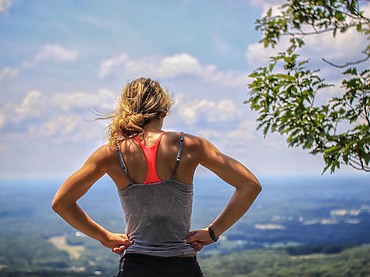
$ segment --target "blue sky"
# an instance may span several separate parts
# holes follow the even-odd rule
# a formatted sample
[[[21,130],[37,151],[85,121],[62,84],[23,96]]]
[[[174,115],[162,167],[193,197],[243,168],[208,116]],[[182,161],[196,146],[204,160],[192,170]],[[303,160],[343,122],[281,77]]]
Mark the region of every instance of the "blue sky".
[[[87,1],[0,0],[0,176],[4,178],[37,177],[56,177],[65,176],[78,168],[92,151],[105,142],[103,133],[107,122],[95,120],[94,110],[108,111],[114,108],[116,97],[126,82],[138,77],[147,76],[156,79],[175,96],[176,103],[165,124],[165,130],[180,130],[207,138],[223,151],[239,160],[258,175],[321,174],[323,164],[320,157],[312,157],[304,150],[288,148],[282,136],[270,135],[264,140],[262,133],[256,131],[256,115],[243,102],[248,96],[248,74],[267,61],[272,52],[258,44],[260,34],[254,30],[254,21],[262,15],[268,7],[283,1],[232,0],[228,1],[215,0],[143,1]],[[306,55],[336,59],[343,58],[343,53],[356,52],[364,43],[354,34],[350,33],[334,41],[329,37],[309,38]],[[353,169],[345,168],[339,174],[354,174]]]

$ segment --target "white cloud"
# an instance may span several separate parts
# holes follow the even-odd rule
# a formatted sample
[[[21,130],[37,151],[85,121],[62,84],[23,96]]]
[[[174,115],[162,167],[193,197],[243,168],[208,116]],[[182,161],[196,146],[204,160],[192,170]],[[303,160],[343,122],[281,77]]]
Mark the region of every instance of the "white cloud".
[[[366,4],[368,5],[361,6],[360,10],[361,9],[363,12],[364,10],[364,16],[368,18],[370,17],[370,3]]]
[[[226,136],[228,141],[229,140],[230,140],[244,144],[245,141],[252,141],[255,139],[256,129],[256,123],[255,121],[247,120],[245,118],[244,122],[243,119],[237,128],[236,128],[232,131],[228,132]]]
[[[1,129],[5,126],[6,122],[6,118],[5,114],[1,111],[0,112],[0,129]]]
[[[39,143],[47,139],[49,143],[55,143],[59,144],[68,143],[75,143],[79,145],[86,140],[100,144],[103,142],[103,131],[107,122],[103,120],[95,121],[98,116],[93,113],[94,105],[98,111],[106,112],[112,110],[112,104],[116,97],[114,93],[107,89],[103,88],[94,93],[79,92],[48,94],[44,92],[36,90],[32,90],[26,93],[24,97],[17,103],[0,103],[0,131],[6,124],[10,124],[14,127],[6,132],[7,141],[15,144],[24,139],[24,137],[30,138],[35,143]],[[8,118],[6,114],[12,114]]]
[[[54,105],[64,111],[69,111],[75,108],[83,108],[90,109],[97,106],[100,108],[110,107],[115,99],[116,95],[113,91],[106,89],[101,89],[94,93],[79,92],[67,93],[58,93],[53,96],[51,100]]]
[[[0,0],[0,13],[4,13],[11,5],[11,1],[9,0]]]
[[[158,69],[158,73],[164,77],[174,77],[180,75],[185,75],[206,76],[210,75],[216,71],[216,67],[212,65],[202,66],[198,60],[194,57],[186,53],[182,53],[168,57],[166,57],[161,61]]]
[[[286,1],[282,0],[270,0],[266,1],[254,0],[249,0],[250,3],[255,6],[274,5],[280,5],[284,3]]]
[[[255,67],[264,65],[271,60],[269,58],[288,48],[288,41],[283,38],[278,45],[274,48],[268,47],[270,48],[266,48],[260,43],[254,43],[247,46],[246,54],[245,54],[248,64]]]
[[[18,70],[7,67],[6,67],[1,70],[0,71],[0,81],[8,77],[14,77],[18,75]]]
[[[129,58],[127,54],[121,54],[123,55],[113,57],[113,58],[103,61],[100,67],[99,76],[99,77],[103,78],[110,75],[114,73],[117,68],[123,65],[128,66]]]
[[[15,105],[15,106],[14,110],[18,116],[17,120],[18,119],[22,119],[30,117],[36,117],[40,115],[44,109],[45,107],[45,97],[42,97],[42,92],[37,90],[30,90],[23,99],[20,105]]]
[[[266,1],[254,0],[250,0],[250,2],[253,6],[260,7],[262,8],[262,12],[261,15],[265,15],[267,11],[271,6],[273,13],[274,14],[275,14],[279,11],[278,10],[277,8],[279,7],[287,1],[279,0],[272,0]]]
[[[110,90],[102,88],[95,93],[78,92],[64,93],[57,93],[53,95],[49,95],[37,90],[32,90],[26,93],[20,103],[9,104],[5,106],[0,107],[2,110],[14,115],[8,119],[14,123],[12,124],[22,124],[26,120],[31,119],[34,121],[26,124],[43,124],[47,118],[52,118],[60,116],[65,117],[72,115],[77,115],[80,119],[89,113],[93,114],[95,112],[91,109],[95,108],[99,111],[105,112],[112,110],[112,104],[115,101],[116,95]],[[0,113],[0,128],[5,122],[5,116],[3,119]],[[53,129],[48,125],[47,130]],[[83,120],[90,120],[86,118]]]
[[[75,50],[69,50],[64,48],[59,45],[55,44],[45,44],[36,55],[34,59],[36,61],[46,61],[67,62],[75,62],[78,56],[78,52]]]
[[[209,123],[222,123],[227,122],[231,120],[235,120],[240,119],[242,113],[231,100],[220,100],[219,102],[204,99],[202,100],[190,101],[182,104],[178,109],[178,115],[181,117],[182,121],[189,125],[193,125],[200,121],[205,121]]]
[[[131,59],[127,54],[123,54],[117,57],[114,57],[103,62],[100,71],[99,76],[103,78],[116,72],[121,69],[128,73],[137,74],[141,74],[156,75],[162,78],[169,78],[187,74],[190,75],[199,75],[206,71],[211,71],[215,68],[211,66],[206,67],[202,67],[199,61],[191,55],[182,53],[184,54],[178,54],[160,59],[160,60],[152,58],[146,58],[139,60]]]
[[[245,113],[241,115],[237,121],[232,124],[230,119],[230,124],[232,127],[229,131],[214,129],[201,129],[197,131],[200,135],[213,140],[217,141],[217,145],[224,145],[224,148],[230,148],[229,152],[232,152],[236,155],[240,154],[245,152],[245,143],[247,142],[249,143],[255,141],[258,132],[256,129],[256,121],[246,119]]]
[[[67,136],[71,134],[77,130],[78,124],[81,120],[79,116],[72,114],[68,115],[62,115],[54,117],[50,119],[39,127],[37,133],[38,133],[47,137],[58,135],[59,136]]]
[[[324,58],[331,60],[340,60],[343,62],[351,61],[363,51],[368,42],[364,36],[358,33],[355,29],[351,29],[344,33],[338,33],[335,38],[329,33],[313,36],[308,36],[304,38],[306,44],[305,49],[301,54],[310,57],[308,58],[313,58],[318,57],[319,59]]]
[[[125,73],[131,76],[151,76],[157,78],[173,78],[181,76],[190,76],[197,77],[210,82],[215,82],[229,86],[237,86],[244,85],[247,75],[245,72],[237,71],[219,71],[215,65],[204,65],[196,58],[186,53],[182,53],[160,58],[148,57],[137,60],[130,58],[128,54],[125,53],[121,55],[113,57],[102,62],[99,73],[100,78],[104,78],[112,75]]]

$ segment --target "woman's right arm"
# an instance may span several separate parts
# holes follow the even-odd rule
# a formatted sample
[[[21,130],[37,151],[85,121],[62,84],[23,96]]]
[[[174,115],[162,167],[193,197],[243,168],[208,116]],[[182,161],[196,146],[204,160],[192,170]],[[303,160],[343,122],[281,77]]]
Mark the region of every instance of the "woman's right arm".
[[[233,225],[246,213],[253,203],[260,192],[262,188],[258,180],[248,169],[239,162],[232,158],[222,153],[213,145],[208,141],[204,139],[198,138],[200,141],[200,164],[209,169],[227,183],[235,187],[235,191],[224,209],[219,215],[211,224],[214,230],[215,237],[218,237]],[[201,244],[202,246],[213,243],[213,241],[209,234],[208,227],[201,230],[193,231],[191,233],[192,235],[186,240],[194,245]]]
[[[106,147],[101,147],[90,156],[81,168],[71,175],[61,186],[55,195],[52,204],[53,210],[57,213],[68,223],[73,227],[92,238],[97,240],[117,254],[121,252],[132,243],[125,234],[121,234],[111,233],[89,217],[81,207],[76,203],[95,183],[99,179],[105,174],[105,166],[104,166],[107,154]]]

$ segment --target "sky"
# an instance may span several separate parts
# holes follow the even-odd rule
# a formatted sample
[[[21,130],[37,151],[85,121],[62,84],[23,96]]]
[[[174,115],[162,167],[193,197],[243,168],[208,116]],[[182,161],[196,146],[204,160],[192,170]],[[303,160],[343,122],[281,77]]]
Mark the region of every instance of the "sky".
[[[155,79],[174,96],[175,102],[171,114],[166,118],[164,129],[170,131],[182,131],[206,138],[226,154],[240,161],[257,176],[276,175],[320,175],[324,166],[321,156],[313,156],[299,148],[288,148],[284,137],[274,134],[264,137],[261,131],[257,131],[257,116],[244,101],[248,98],[248,75],[259,66],[264,65],[275,50],[264,49],[258,42],[262,35],[255,29],[255,20],[262,17],[268,7],[278,5],[283,1],[231,0],[160,0],[156,1],[142,0],[133,1],[121,0],[100,1],[84,0],[45,1],[41,0],[0,0],[0,178],[35,178],[64,177],[77,170],[94,150],[106,142],[105,129],[108,122],[96,119],[99,112],[113,111],[120,91],[127,82],[142,76]],[[307,48],[303,54],[320,67],[321,56],[336,61],[344,58],[355,59],[365,42],[352,31],[335,39],[329,36],[311,37],[307,39]],[[344,167],[336,174],[363,174],[348,167]],[[335,83],[336,74],[329,70],[325,74]],[[366,4],[365,10],[370,10],[370,4]]]

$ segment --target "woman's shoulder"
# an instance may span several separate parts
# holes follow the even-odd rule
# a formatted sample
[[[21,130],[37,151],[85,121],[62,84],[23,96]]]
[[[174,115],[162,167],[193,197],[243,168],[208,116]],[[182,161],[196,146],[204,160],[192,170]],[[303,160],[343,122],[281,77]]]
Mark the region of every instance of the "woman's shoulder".
[[[109,145],[109,144],[106,144],[102,145],[95,150],[91,156],[97,163],[101,163],[103,164],[110,161],[112,158],[116,158],[117,153],[115,148]]]
[[[188,152],[194,153],[201,153],[208,147],[205,147],[209,144],[208,140],[207,140],[202,137],[193,134],[187,133],[184,132],[184,150]],[[183,132],[166,132],[169,144],[172,145],[177,148],[179,144],[181,135]]]
[[[175,143],[179,143],[180,139],[182,134],[184,134],[184,143],[189,146],[190,145],[194,145],[192,146],[199,145],[200,145],[202,138],[198,136],[191,134],[183,132],[169,131],[171,132],[165,132],[165,135],[167,139],[174,142]]]

